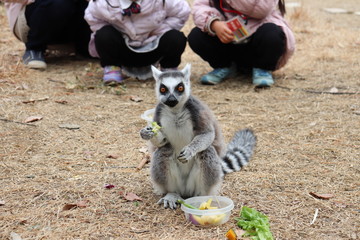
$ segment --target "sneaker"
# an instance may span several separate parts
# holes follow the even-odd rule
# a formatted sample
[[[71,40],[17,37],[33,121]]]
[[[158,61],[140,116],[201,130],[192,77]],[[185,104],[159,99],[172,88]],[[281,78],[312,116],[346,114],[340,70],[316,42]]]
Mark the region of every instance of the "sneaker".
[[[46,69],[47,66],[45,62],[44,56],[42,51],[28,50],[26,50],[22,58],[23,58],[23,62],[25,65],[26,66],[33,69]]]
[[[234,77],[236,76],[237,72],[236,65],[232,63],[231,67],[227,68],[218,68],[202,76],[200,80],[201,83],[207,85],[215,85],[227,78]]]
[[[271,71],[266,70],[258,68],[253,68],[253,84],[257,87],[269,87],[274,84],[274,82],[273,77]]]
[[[103,81],[105,85],[116,85],[121,83],[124,79],[121,72],[121,68],[117,66],[105,66],[104,68],[104,72]]]

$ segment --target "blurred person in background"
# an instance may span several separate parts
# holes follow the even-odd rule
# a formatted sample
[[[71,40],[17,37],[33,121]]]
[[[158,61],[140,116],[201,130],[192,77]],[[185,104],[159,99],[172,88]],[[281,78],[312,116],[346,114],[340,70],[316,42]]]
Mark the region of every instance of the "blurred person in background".
[[[71,43],[74,45],[76,53],[89,58],[88,48],[91,32],[90,28],[84,18],[84,12],[88,4],[88,0],[0,0],[3,2],[7,12],[10,28],[16,37],[25,44],[25,52],[22,58],[25,65],[30,68],[37,69],[46,69],[47,65],[45,59],[44,54],[49,45],[69,44]]]
[[[284,0],[195,0],[193,6],[192,12],[195,25],[188,37],[188,41],[191,49],[207,62],[214,70],[202,76],[200,80],[201,84],[215,85],[227,78],[235,77],[240,69],[252,72],[252,81],[255,86],[268,87],[274,83],[272,72],[284,66],[293,54],[295,49],[295,39],[293,33],[284,17],[285,13],[285,5]]]
[[[94,0],[89,2],[89,5],[85,13],[85,18],[91,27],[93,33],[89,44],[90,54],[94,57],[99,57],[101,66],[104,68],[103,83],[106,85],[115,85],[119,84],[127,77],[134,77],[141,80],[152,78],[151,65],[159,65],[163,71],[170,70],[175,70],[181,62],[181,57],[186,47],[187,39],[181,30],[187,21],[191,11],[189,4],[186,0]]]

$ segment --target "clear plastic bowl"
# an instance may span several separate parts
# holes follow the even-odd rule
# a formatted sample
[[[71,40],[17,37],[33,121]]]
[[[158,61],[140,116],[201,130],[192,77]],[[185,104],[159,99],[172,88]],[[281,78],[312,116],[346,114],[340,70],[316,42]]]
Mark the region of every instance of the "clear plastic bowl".
[[[185,214],[186,219],[193,224],[199,226],[215,226],[220,225],[226,223],[229,219],[231,212],[234,207],[233,201],[227,197],[219,196],[201,196],[197,197],[187,198],[184,202],[193,206],[199,208],[202,203],[207,202],[211,198],[212,200],[211,207],[217,207],[217,209],[202,210],[189,208],[182,204],[181,207]]]
[[[155,109],[148,109],[150,110],[146,110],[141,116],[141,118],[145,120],[146,122],[147,120],[147,123],[151,125],[151,122],[153,122],[153,118],[155,111]]]

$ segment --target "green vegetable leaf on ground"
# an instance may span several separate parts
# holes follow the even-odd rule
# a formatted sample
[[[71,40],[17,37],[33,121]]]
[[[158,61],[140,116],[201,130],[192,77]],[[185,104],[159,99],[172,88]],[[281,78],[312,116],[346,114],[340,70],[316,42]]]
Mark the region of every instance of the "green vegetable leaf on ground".
[[[245,236],[251,236],[251,239],[258,240],[272,240],[274,239],[270,230],[270,226],[269,224],[268,217],[265,215],[259,212],[254,209],[244,206],[243,206],[241,210],[240,217],[236,218],[238,226],[246,231],[244,235]]]

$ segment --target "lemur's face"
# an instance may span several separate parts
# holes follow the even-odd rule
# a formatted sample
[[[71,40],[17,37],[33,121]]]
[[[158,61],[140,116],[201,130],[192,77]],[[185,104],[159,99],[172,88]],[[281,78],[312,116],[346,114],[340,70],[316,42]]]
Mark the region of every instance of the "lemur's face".
[[[170,107],[175,107],[179,102],[183,98],[187,96],[184,96],[185,92],[185,86],[183,82],[181,81],[174,81],[174,79],[168,79],[171,81],[164,81],[163,80],[158,89],[159,93],[160,101],[164,103],[166,105]]]
[[[156,94],[159,101],[163,103],[167,106],[171,108],[182,106],[187,100],[190,95],[190,65],[188,64],[184,69],[180,71],[176,71],[162,72],[154,67],[152,68],[154,77],[156,81]]]

